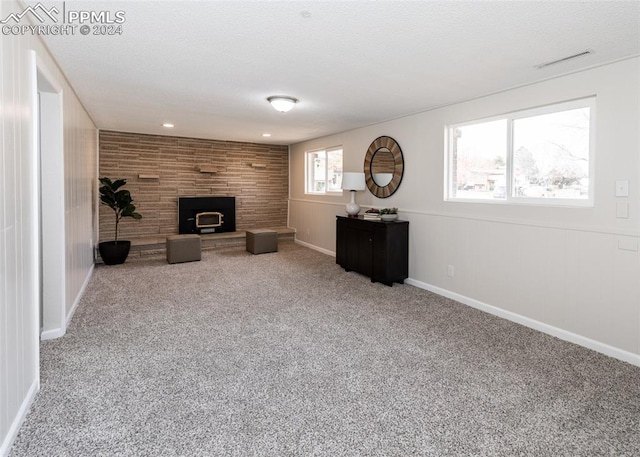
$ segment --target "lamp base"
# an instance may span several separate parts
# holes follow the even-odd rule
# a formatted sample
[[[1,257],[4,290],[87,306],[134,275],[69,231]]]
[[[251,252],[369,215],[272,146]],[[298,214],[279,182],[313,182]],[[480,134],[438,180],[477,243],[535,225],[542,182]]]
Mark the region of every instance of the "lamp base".
[[[357,217],[360,210],[360,206],[355,202],[355,191],[351,189],[351,200],[350,202],[346,204],[346,211],[350,218],[351,217]]]
[[[360,206],[356,203],[348,203],[346,206],[346,210],[347,214],[351,217],[357,217],[360,210]]]

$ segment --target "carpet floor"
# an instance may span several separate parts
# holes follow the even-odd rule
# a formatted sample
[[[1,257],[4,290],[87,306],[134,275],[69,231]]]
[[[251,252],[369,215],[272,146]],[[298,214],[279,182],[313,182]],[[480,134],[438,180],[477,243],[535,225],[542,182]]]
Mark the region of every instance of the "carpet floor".
[[[279,252],[254,256],[238,248],[203,252],[202,262],[169,265],[163,260],[150,260],[109,267],[97,267],[65,337],[41,343],[41,389],[12,448],[11,456],[552,456],[640,456],[640,369],[408,285],[383,286],[337,266],[333,258],[290,242],[281,244]]]

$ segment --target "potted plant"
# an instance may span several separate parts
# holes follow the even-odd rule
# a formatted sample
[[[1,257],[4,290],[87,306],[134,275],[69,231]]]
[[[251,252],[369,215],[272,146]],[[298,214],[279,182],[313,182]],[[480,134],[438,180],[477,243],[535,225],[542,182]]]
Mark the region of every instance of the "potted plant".
[[[380,217],[382,221],[391,221],[396,220],[398,216],[397,214],[398,208],[394,207],[392,208],[384,208],[379,211]]]
[[[133,200],[129,191],[122,188],[126,183],[126,179],[120,179],[112,180],[106,176],[99,179],[101,185],[99,188],[101,203],[109,207],[114,211],[115,217],[115,237],[114,241],[108,241],[99,243],[99,250],[101,257],[106,265],[114,265],[124,263],[128,255],[131,245],[131,241],[118,240],[118,230],[121,219],[125,217],[131,217],[138,220],[143,217],[135,211],[136,207],[132,204]]]

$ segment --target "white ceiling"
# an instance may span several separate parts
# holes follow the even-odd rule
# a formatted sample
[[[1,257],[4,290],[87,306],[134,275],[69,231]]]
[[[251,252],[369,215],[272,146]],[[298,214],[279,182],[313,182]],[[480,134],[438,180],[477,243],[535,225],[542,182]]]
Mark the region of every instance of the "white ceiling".
[[[67,11],[124,11],[126,20],[120,36],[53,36],[43,37],[99,128],[145,133],[269,143],[287,144],[368,125],[640,54],[640,1],[492,1],[378,1],[374,2],[244,1],[167,1],[65,2]],[[290,113],[278,113],[265,101],[269,95],[290,95],[301,100]],[[595,53],[542,69],[533,66],[581,52],[591,48]],[[164,121],[176,124],[172,130],[161,127]],[[62,7],[62,2],[41,2],[45,5]],[[272,134],[271,138],[262,138],[264,131]]]

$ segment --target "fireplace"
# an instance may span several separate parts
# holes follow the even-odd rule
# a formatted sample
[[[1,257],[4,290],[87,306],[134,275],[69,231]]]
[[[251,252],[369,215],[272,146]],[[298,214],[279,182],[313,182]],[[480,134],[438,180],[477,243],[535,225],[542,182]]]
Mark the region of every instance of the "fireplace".
[[[178,197],[178,221],[180,234],[205,234],[210,233],[235,232],[235,197]]]

